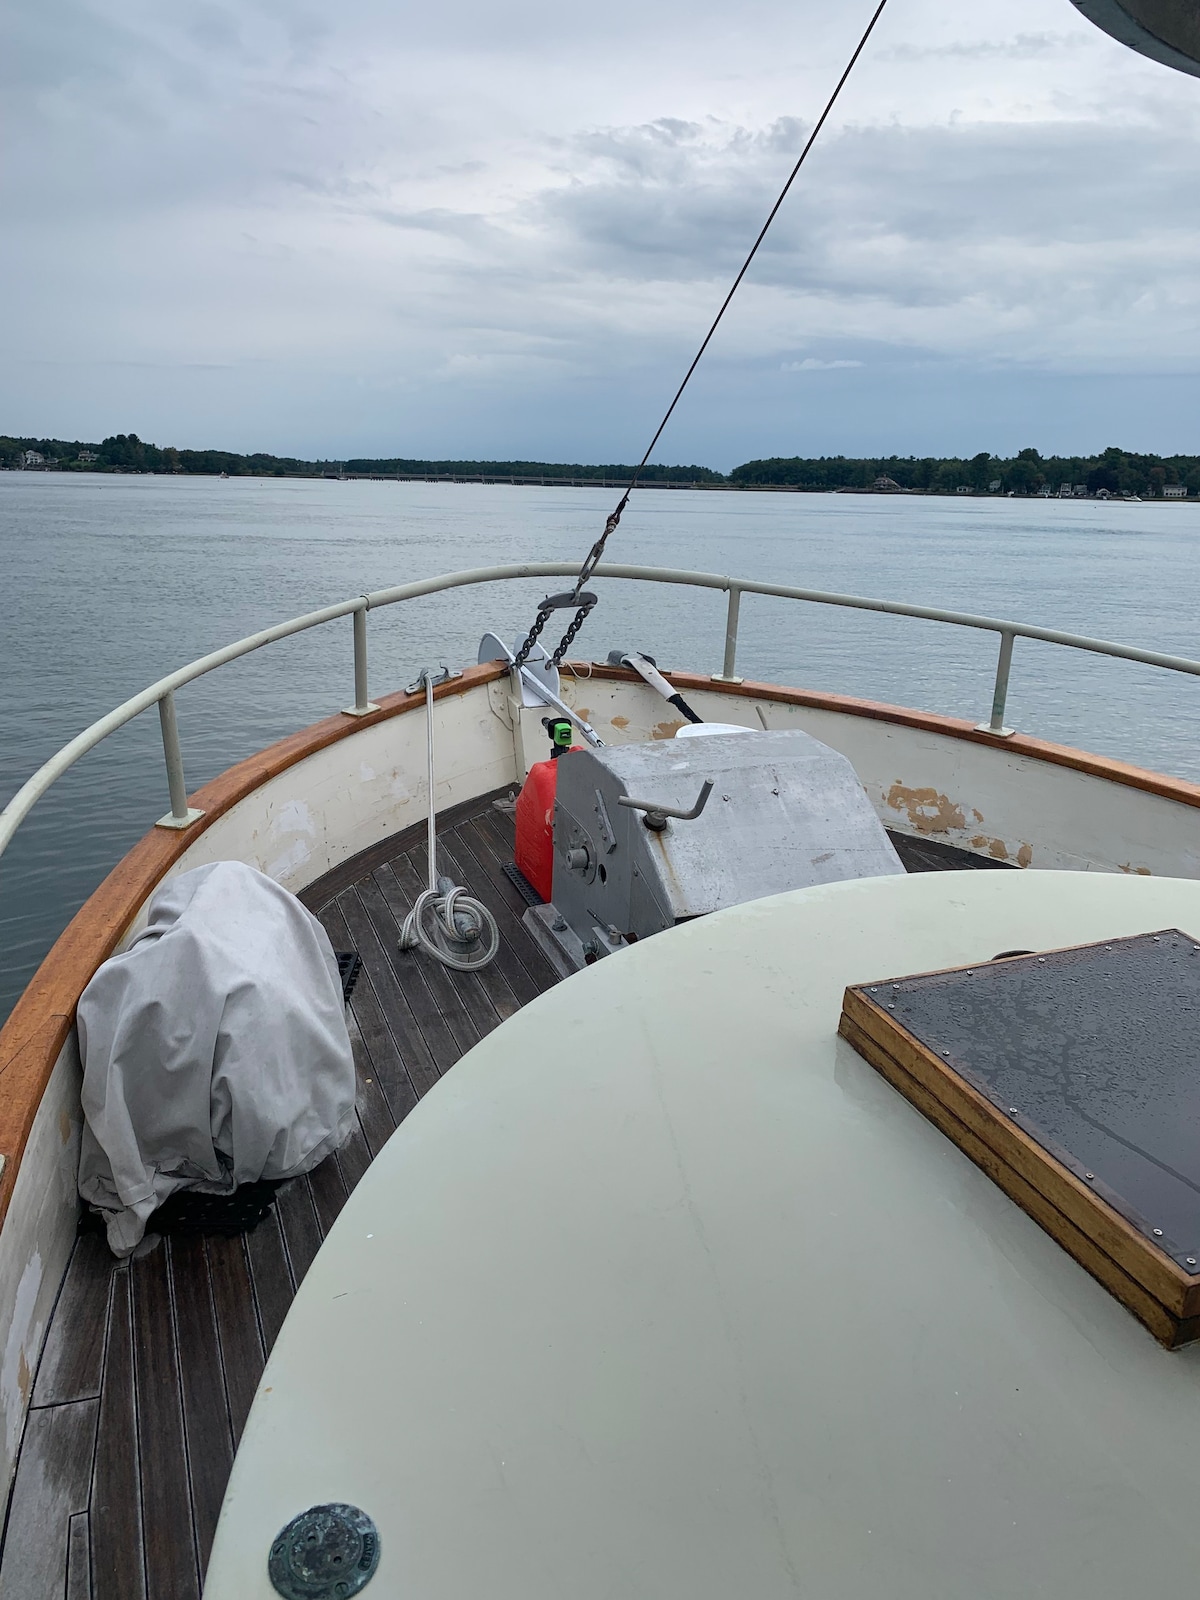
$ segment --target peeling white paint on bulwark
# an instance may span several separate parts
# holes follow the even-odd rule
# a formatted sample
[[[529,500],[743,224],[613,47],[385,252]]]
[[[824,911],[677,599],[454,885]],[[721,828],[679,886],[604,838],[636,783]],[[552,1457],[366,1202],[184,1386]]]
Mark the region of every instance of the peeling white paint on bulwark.
[[[43,1270],[40,1253],[35,1250],[26,1264],[17,1288],[3,1361],[0,1367],[0,1403],[3,1407],[7,1454],[13,1460],[19,1444],[32,1384],[30,1356],[40,1348],[42,1328],[32,1326]]]
[[[269,826],[269,837],[273,842],[280,843],[287,839],[286,847],[274,858],[266,862],[264,870],[273,880],[285,884],[312,859],[313,849],[308,841],[317,839],[318,828],[309,805],[302,800],[294,797],[284,800],[272,813]]]
[[[282,803],[272,816],[270,826],[271,836],[276,837],[286,834],[303,834],[316,838],[317,827],[309,807],[304,801],[293,798]]]
[[[378,775],[375,769],[366,763],[361,763],[359,771],[360,781],[364,782],[369,782],[375,780]]]
[[[289,879],[311,859],[312,849],[303,838],[295,840],[287,850],[266,865],[265,872],[271,879],[286,886]]]

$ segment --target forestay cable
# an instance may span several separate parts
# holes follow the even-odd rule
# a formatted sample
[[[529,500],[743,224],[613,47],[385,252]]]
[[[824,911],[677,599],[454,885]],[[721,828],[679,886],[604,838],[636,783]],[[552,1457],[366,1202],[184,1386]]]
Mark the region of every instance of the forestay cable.
[[[539,607],[536,619],[515,657],[515,667],[523,665],[554,609],[578,608],[576,614],[551,658],[558,666],[596,602],[596,597],[583,591],[601,558],[609,538],[618,525],[638,480],[697,367],[824,126],[887,5],[888,0],[880,0],[870,20],[712,322],[621,497],[583,563],[572,591],[546,598]]]

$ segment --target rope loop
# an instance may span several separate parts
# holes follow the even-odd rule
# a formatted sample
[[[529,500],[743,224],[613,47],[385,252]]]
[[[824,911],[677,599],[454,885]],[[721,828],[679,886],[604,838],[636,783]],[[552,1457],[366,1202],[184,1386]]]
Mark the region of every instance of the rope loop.
[[[428,805],[427,824],[428,887],[416,899],[401,929],[399,947],[403,951],[421,947],[448,968],[466,971],[487,965],[499,950],[500,936],[495,918],[488,908],[447,877],[437,875],[436,802],[433,704],[434,674],[427,668],[421,674],[426,693]],[[443,668],[443,679],[449,675]]]
[[[488,965],[499,949],[500,937],[495,919],[487,908],[460,886],[454,886],[444,893],[440,887],[425,889],[417,898],[403,925],[399,942],[401,951],[421,947],[444,965],[456,970],[467,971]]]

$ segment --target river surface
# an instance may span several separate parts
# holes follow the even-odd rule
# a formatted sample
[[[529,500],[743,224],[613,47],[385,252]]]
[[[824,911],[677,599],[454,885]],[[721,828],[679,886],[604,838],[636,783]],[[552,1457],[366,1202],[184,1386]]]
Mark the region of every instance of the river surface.
[[[172,668],[274,622],[365,591],[470,566],[527,560],[579,560],[602,526],[616,493],[591,489],[0,473],[0,804],[71,736]],[[614,561],[682,567],[1005,617],[1196,658],[1200,653],[1200,506],[1182,505],[645,491],[632,504],[608,551]],[[0,1020],[83,898],[167,806],[157,715],[151,710],[89,754],[39,804],[0,863]],[[739,671],[751,676],[982,719],[990,708],[996,636],[900,618],[750,597],[743,600]],[[1190,677],[1018,640],[1007,722],[1025,731],[1200,780],[1200,682]],[[273,740],[352,701],[351,621],[345,619],[252,655],[182,690],[177,697],[189,789]],[[371,615],[371,685],[376,694],[407,685],[424,665],[469,664],[485,629],[516,639],[530,622],[542,586],[529,582],[437,595]],[[724,595],[610,582],[574,653],[603,659],[612,647],[646,649],[666,667],[720,670]]]

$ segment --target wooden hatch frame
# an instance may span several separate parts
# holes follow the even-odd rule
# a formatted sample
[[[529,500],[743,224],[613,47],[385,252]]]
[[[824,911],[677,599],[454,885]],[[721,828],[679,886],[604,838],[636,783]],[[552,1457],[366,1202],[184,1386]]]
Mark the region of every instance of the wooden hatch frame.
[[[1141,1321],[1160,1343],[1171,1350],[1200,1338],[1200,1271],[1190,1274],[903,1025],[870,991],[900,982],[979,971],[979,963],[853,985],[845,991],[838,1033],[1093,1277]]]

